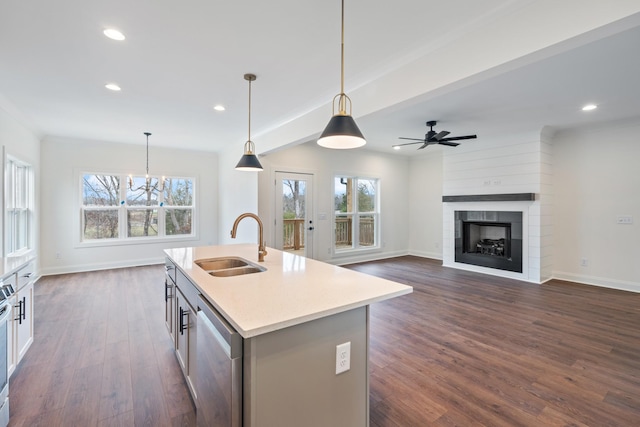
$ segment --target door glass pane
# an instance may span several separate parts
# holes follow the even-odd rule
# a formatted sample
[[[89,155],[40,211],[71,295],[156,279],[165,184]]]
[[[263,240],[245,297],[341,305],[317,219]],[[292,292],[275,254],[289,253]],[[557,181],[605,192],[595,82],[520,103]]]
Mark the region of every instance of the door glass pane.
[[[283,250],[288,251],[295,251],[304,250],[305,246],[306,191],[306,182],[301,180],[283,179],[282,194],[283,236]]]

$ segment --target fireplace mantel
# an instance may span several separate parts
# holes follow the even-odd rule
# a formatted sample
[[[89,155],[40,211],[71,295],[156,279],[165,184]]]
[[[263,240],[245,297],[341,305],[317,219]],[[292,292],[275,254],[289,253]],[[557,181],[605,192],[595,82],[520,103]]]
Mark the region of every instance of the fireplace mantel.
[[[510,194],[496,194],[474,195],[466,195],[444,196],[442,197],[442,201],[447,203],[454,202],[498,202],[521,201],[535,201],[536,193],[512,193]]]

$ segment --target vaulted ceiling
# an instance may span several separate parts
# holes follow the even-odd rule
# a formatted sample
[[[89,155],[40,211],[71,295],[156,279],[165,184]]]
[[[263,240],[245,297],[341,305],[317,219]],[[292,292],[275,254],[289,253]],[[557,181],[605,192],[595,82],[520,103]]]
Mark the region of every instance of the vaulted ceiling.
[[[252,137],[259,153],[316,138],[331,116],[330,101],[340,88],[340,1],[308,2],[285,0],[227,2],[198,0],[184,2],[161,0],[90,2],[83,0],[5,0],[0,7],[0,105],[42,135],[139,144],[144,144],[144,131],[152,132],[151,143],[160,146],[213,151],[240,149],[247,138],[248,85],[242,75],[250,72],[259,76],[252,86]],[[611,3],[594,0],[541,1],[519,0],[402,0],[395,2],[345,0],[345,89],[353,101],[353,114],[368,140],[367,149],[389,152],[399,136],[422,137],[426,120],[439,120],[438,127],[456,134],[477,133],[480,138],[500,138],[517,134],[536,135],[544,125],[560,129],[596,122],[640,116],[640,85],[636,84],[640,69],[640,3],[631,1]],[[101,34],[105,28],[117,28],[126,35],[126,41],[114,41]],[[595,102],[601,107],[588,115],[579,110],[585,102]],[[107,91],[103,85],[114,82],[123,89],[118,92]],[[217,103],[227,107],[223,113],[212,109]],[[397,154],[416,154],[412,148]]]

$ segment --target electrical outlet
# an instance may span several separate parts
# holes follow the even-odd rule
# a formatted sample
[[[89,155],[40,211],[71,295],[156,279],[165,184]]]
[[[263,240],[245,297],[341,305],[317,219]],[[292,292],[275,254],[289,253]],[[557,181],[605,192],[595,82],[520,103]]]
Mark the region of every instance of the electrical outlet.
[[[350,342],[347,342],[336,346],[336,375],[350,370]]]
[[[633,217],[630,215],[618,215],[617,218],[617,224],[633,224]]]
[[[57,252],[56,255],[56,259],[61,259],[61,255],[60,252]]]
[[[583,267],[587,267],[588,265],[588,260],[586,258],[582,258],[580,262],[580,265]]]

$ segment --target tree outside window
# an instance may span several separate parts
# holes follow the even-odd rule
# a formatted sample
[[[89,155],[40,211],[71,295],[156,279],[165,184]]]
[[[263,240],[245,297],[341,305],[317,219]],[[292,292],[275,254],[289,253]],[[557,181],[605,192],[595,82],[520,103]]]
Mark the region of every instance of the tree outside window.
[[[117,239],[125,240],[132,238],[181,236],[193,234],[194,188],[194,179],[188,178],[170,177],[166,178],[114,175],[87,174],[82,174],[82,241]]]

